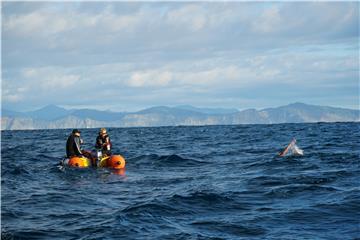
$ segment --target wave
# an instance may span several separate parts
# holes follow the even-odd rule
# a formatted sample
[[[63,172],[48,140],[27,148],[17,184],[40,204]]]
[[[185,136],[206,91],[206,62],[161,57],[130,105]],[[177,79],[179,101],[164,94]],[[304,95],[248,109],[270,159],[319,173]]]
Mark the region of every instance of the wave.
[[[233,235],[238,236],[247,237],[263,235],[267,232],[267,230],[263,228],[254,226],[255,225],[249,226],[238,223],[225,222],[209,220],[204,220],[206,221],[195,221],[191,223],[191,225],[196,227],[197,228],[210,230],[212,232],[224,233]]]
[[[167,165],[184,166],[191,166],[202,165],[204,162],[193,159],[187,158],[183,158],[177,155],[164,155],[166,156],[161,156],[157,159],[156,163],[160,165],[169,166]]]
[[[2,170],[2,175],[3,177],[8,175],[12,175],[16,176],[17,175],[21,175],[30,176],[30,172],[27,170],[26,170],[24,166],[20,166],[13,164],[12,164],[5,167],[7,168]],[[4,167],[4,164],[3,165]]]
[[[332,192],[336,192],[339,190],[336,188],[327,186],[311,185],[304,185],[292,184],[292,185],[273,188],[265,194],[266,197],[271,198],[288,198],[293,197],[306,192],[316,192],[317,194],[324,193]]]
[[[185,212],[178,208],[176,208],[167,204],[158,202],[159,201],[150,201],[152,202],[141,203],[129,206],[122,210],[120,211],[123,213],[129,214],[144,215],[148,214],[162,216],[172,216],[175,214],[190,214],[192,213],[187,211]]]
[[[228,210],[249,210],[249,203],[243,202],[238,201],[236,196],[232,194],[222,193],[216,193],[208,191],[196,191],[186,195],[182,195],[176,194],[172,196],[169,200],[169,204],[181,206],[196,210],[208,209],[212,209],[221,210],[219,209]]]
[[[303,160],[305,156],[297,155],[291,155],[283,157],[280,157],[276,154],[272,154],[274,155],[266,156],[266,155],[261,158],[260,159],[249,162],[245,163],[243,166],[244,169],[251,169],[255,168],[264,169],[271,169],[279,167],[287,168],[288,167],[294,167],[294,165],[301,165],[310,164]]]
[[[343,201],[336,203],[320,203],[313,206],[313,207],[331,212],[332,212],[338,216],[338,217],[346,215],[351,216],[352,216],[358,220],[360,216],[359,212],[360,200],[353,199],[349,201]]]
[[[205,164],[206,162],[193,159],[189,158],[184,158],[180,156],[175,154],[169,155],[163,155],[152,154],[148,155],[143,155],[133,158],[128,159],[128,163],[129,165],[140,166],[144,166],[165,167],[184,167],[197,166]]]
[[[345,152],[323,151],[325,150],[320,151],[316,151],[314,150],[311,154],[313,155],[311,156],[317,159],[320,159],[327,162],[336,163],[351,163],[356,162],[359,158],[359,153],[357,152]]]
[[[5,229],[2,229],[1,232],[1,239],[4,240],[10,240],[14,239],[14,234],[12,232]]]
[[[115,152],[122,152],[127,161],[126,176],[117,175],[109,169],[84,169],[66,168],[60,171],[57,165],[64,154],[66,139],[65,130],[33,132],[25,131],[7,132],[2,143],[2,240],[8,236],[14,239],[216,239],[293,239],[304,238],[327,239],[356,239],[358,232],[360,197],[359,179],[360,171],[359,164],[358,123],[346,128],[347,124],[327,124],[320,128],[317,124],[295,124],[203,127],[145,128],[114,128],[110,130]],[[291,135],[299,139],[306,154],[302,157],[277,157],[277,153]],[[84,135],[96,135],[96,129],[84,129]],[[334,137],[340,136],[333,145]]]
[[[58,239],[59,237],[59,232],[55,232],[55,231],[52,232],[47,229],[40,230],[30,229],[25,229],[21,231],[16,231],[2,230],[1,235],[1,239],[6,240],[10,240],[14,239],[21,240],[30,240],[35,239],[33,240],[40,239]]]
[[[259,177],[255,177],[248,180],[247,185],[250,186],[257,186],[268,187],[279,186],[283,185],[288,184],[287,178],[286,177],[282,177],[264,176],[257,176]]]

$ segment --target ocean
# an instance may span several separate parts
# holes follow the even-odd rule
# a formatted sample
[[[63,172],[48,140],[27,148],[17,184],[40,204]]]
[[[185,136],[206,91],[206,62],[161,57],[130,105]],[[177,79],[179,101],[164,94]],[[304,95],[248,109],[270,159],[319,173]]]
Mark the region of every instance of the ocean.
[[[127,163],[125,171],[116,171],[109,169],[59,169],[58,162],[65,156],[65,143],[71,129],[14,131],[1,131],[1,239],[360,239],[360,123],[310,123],[303,124],[200,126],[155,127],[147,128],[108,128],[113,145],[113,153],[120,154],[126,158]],[[277,153],[286,147],[293,138],[297,138],[297,146],[305,151],[303,156],[278,157]],[[81,129],[85,149],[92,149],[99,129]]]

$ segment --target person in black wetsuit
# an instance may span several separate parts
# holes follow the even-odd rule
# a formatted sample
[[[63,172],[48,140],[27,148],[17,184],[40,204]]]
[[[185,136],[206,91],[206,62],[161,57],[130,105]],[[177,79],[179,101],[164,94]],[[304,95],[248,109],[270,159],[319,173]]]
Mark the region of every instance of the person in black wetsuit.
[[[102,153],[107,155],[111,155],[111,143],[110,138],[105,128],[101,128],[99,132],[99,134],[96,139],[96,141],[95,148],[102,151]]]
[[[82,141],[80,138],[80,134],[81,132],[77,129],[75,129],[71,132],[73,133],[68,137],[66,144],[66,153],[68,158],[75,156],[82,156],[83,154],[80,146],[82,142]]]

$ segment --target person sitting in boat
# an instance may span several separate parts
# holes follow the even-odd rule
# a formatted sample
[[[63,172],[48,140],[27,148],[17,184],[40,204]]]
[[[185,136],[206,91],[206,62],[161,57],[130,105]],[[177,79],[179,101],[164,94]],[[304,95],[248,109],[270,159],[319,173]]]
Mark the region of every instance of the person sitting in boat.
[[[75,157],[73,156],[77,156],[81,157],[83,154],[81,148],[82,141],[80,137],[81,132],[77,129],[74,129],[71,134],[68,138],[66,144],[66,153],[68,158]]]
[[[111,155],[111,143],[110,138],[105,128],[101,128],[99,132],[99,134],[96,139],[96,141],[95,148],[102,151],[102,154],[109,155]]]

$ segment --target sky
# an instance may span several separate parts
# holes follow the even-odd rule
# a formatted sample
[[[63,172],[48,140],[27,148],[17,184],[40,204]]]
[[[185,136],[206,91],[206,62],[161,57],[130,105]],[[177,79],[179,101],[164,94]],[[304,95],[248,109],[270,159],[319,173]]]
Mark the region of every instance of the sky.
[[[191,105],[201,107],[218,107],[244,109],[274,107],[296,102],[320,105],[359,109],[359,2],[138,2],[2,2],[2,20],[1,55],[2,67],[1,98],[2,108],[17,111],[25,111],[37,109],[49,104],[53,104],[69,108],[87,108],[118,111],[135,111],[154,106]]]

